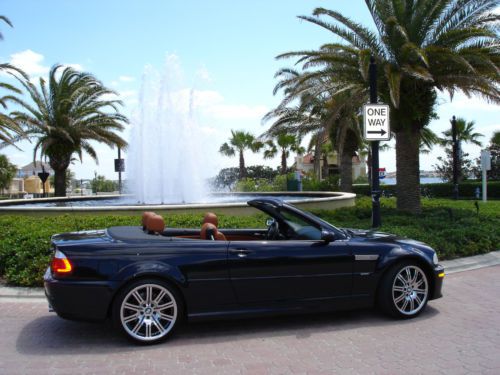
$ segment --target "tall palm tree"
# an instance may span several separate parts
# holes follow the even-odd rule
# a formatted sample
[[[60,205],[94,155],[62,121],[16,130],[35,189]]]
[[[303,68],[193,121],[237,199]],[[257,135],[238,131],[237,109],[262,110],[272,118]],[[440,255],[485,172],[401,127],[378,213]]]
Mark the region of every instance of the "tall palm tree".
[[[500,15],[494,13],[499,0],[365,0],[367,6],[375,25],[375,32],[334,11],[317,7],[311,16],[298,17],[328,30],[341,39],[341,43],[326,44],[318,50],[290,52],[277,57],[284,58],[296,57],[311,77],[330,77],[333,86],[338,90],[364,89],[367,102],[368,73],[370,54],[374,56],[379,72],[378,79],[379,97],[391,106],[391,129],[396,135],[397,203],[398,209],[420,213],[419,175],[419,152],[421,129],[430,123],[437,97],[436,90],[446,91],[452,96],[457,90],[469,95],[478,95],[492,102],[500,103],[500,68],[498,26]]]
[[[21,105],[23,110],[13,112],[11,115],[15,121],[23,125],[29,138],[35,141],[34,154],[34,161],[39,153],[49,159],[49,163],[54,172],[55,196],[65,196],[66,171],[75,154],[82,160],[83,152],[87,154],[98,163],[98,155],[90,141],[96,141],[112,147],[117,146],[123,148],[128,144],[115,131],[122,131],[128,121],[126,117],[118,112],[119,100],[107,99],[106,97],[115,93],[105,87],[91,74],[77,71],[69,67],[64,68],[58,64],[51,68],[47,84],[44,78],[39,79],[39,88],[29,80],[18,79],[31,100],[32,104],[20,99],[16,99],[17,103]]]
[[[475,132],[474,126],[476,125],[474,121],[467,122],[464,118],[457,118],[456,123],[457,137],[458,141],[466,143],[471,143],[478,146],[482,146],[482,143],[477,139],[484,136],[483,134]],[[442,146],[451,146],[453,141],[452,136],[452,130],[448,129],[442,133],[444,137],[440,139]]]
[[[10,117],[2,112],[0,112],[0,148],[1,148],[7,145],[12,145],[16,139],[23,134],[21,127]],[[11,84],[4,82],[0,82],[0,87],[8,92],[7,95],[0,96],[0,107],[6,111],[8,102],[12,100],[12,94],[21,94],[20,90]],[[25,78],[27,78],[26,74],[20,69],[6,63],[0,64],[0,72],[7,72],[11,74],[18,74]],[[12,22],[6,17],[0,14],[0,20],[8,25],[8,26],[13,27]],[[3,35],[0,31],[0,40],[3,40]]]
[[[231,138],[229,139],[229,143],[226,142],[222,144],[219,150],[220,153],[226,156],[233,157],[238,151],[239,155],[239,179],[246,177],[246,172],[244,156],[244,150],[250,150],[255,153],[259,151],[263,147],[263,143],[259,141],[251,134],[247,132],[243,131],[235,131],[231,130]]]
[[[278,134],[275,138],[276,144],[271,138],[265,142],[266,149],[264,152],[264,158],[274,158],[280,151],[281,155],[281,170],[280,174],[285,175],[287,172],[287,159],[289,156],[290,152],[293,152],[301,154],[304,152],[304,148],[300,146],[300,138],[293,134],[283,133]]]

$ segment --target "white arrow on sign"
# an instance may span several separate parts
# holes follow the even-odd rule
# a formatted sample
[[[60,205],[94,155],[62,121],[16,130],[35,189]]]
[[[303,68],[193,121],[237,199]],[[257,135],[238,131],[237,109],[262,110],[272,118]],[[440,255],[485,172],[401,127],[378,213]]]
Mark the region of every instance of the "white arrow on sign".
[[[363,115],[364,113],[364,137],[366,140],[373,141],[390,140],[389,105],[379,104],[368,104],[364,106]]]

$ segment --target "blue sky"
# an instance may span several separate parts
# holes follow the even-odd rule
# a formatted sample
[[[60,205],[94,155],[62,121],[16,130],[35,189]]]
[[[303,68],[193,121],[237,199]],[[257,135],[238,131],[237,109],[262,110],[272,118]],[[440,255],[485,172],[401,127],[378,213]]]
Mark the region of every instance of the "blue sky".
[[[237,166],[237,159],[224,158],[217,154],[217,148],[230,136],[230,129],[244,129],[258,135],[267,129],[261,123],[262,115],[275,106],[280,100],[280,96],[273,96],[272,90],[276,82],[273,75],[279,68],[292,65],[292,61],[276,61],[275,56],[286,51],[318,48],[322,43],[332,42],[332,34],[316,26],[297,19],[296,15],[309,15],[315,7],[320,6],[337,10],[363,24],[371,25],[363,0],[262,0],[246,1],[212,0],[146,0],[142,1],[120,0],[52,0],[48,1],[26,0],[1,0],[2,14],[8,17],[14,25],[13,30],[6,25],[0,25],[4,39],[0,44],[0,58],[2,62],[11,62],[23,68],[34,77],[45,75],[54,63],[68,64],[92,73],[106,85],[118,91],[125,104],[124,113],[130,115],[137,106],[137,97],[144,68],[148,63],[160,70],[167,56],[175,55],[182,69],[184,85],[199,91],[206,100],[200,111],[202,115],[199,121],[210,136],[210,144],[206,152],[212,155],[214,175],[220,167]],[[433,122],[430,127],[438,133],[449,127],[449,120],[453,114],[475,121],[477,130],[485,135],[485,143],[493,131],[500,129],[499,111],[497,106],[488,105],[480,100],[457,95],[451,104],[447,95],[442,95],[437,109],[440,119]],[[117,152],[98,145],[100,163],[97,167],[88,156],[71,167],[79,178],[92,178],[95,171],[115,179],[112,160]],[[24,165],[32,161],[32,146],[26,142],[19,144],[23,152],[10,147],[2,150],[15,164]],[[430,170],[443,150],[436,149],[432,155],[421,155],[421,169]],[[395,171],[394,149],[381,155],[381,165],[389,171]],[[279,159],[263,161],[260,155],[248,154],[247,165],[262,163],[277,167]],[[479,155],[479,147],[466,146],[465,151],[475,157]]]

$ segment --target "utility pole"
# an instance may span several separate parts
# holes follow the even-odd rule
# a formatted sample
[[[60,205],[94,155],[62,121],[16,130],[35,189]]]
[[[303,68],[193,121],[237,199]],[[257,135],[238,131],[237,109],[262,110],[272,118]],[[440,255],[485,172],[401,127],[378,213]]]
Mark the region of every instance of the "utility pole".
[[[371,170],[372,187],[371,191],[372,201],[372,227],[377,228],[381,226],[380,201],[380,194],[379,169],[379,141],[372,141],[371,144],[372,161]],[[370,57],[369,73],[370,95],[370,104],[377,104],[377,69],[374,57]]]
[[[457,129],[456,118],[457,117],[453,116],[451,121],[452,129],[452,155],[453,161],[452,165],[453,169],[453,190],[452,195],[455,200],[459,197],[458,177],[459,171],[459,156],[458,147],[459,143],[457,135]]]

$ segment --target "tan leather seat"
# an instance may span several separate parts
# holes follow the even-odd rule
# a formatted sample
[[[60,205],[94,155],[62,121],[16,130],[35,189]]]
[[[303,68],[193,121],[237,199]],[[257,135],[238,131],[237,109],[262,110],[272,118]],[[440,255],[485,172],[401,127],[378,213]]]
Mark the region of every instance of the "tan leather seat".
[[[222,233],[220,233],[215,225],[211,223],[204,223],[202,226],[200,234],[200,239],[205,240],[214,240],[227,241],[225,235]]]
[[[207,212],[204,217],[203,222],[202,224],[209,223],[210,223],[218,227],[218,219],[215,213],[209,212]]]
[[[148,233],[157,233],[161,234],[164,230],[165,228],[165,224],[164,220],[160,215],[154,214],[148,217],[147,221],[146,226]]]
[[[142,214],[142,226],[143,230],[146,230],[147,224],[147,222],[150,216],[157,215],[153,212],[149,212],[147,211]]]

